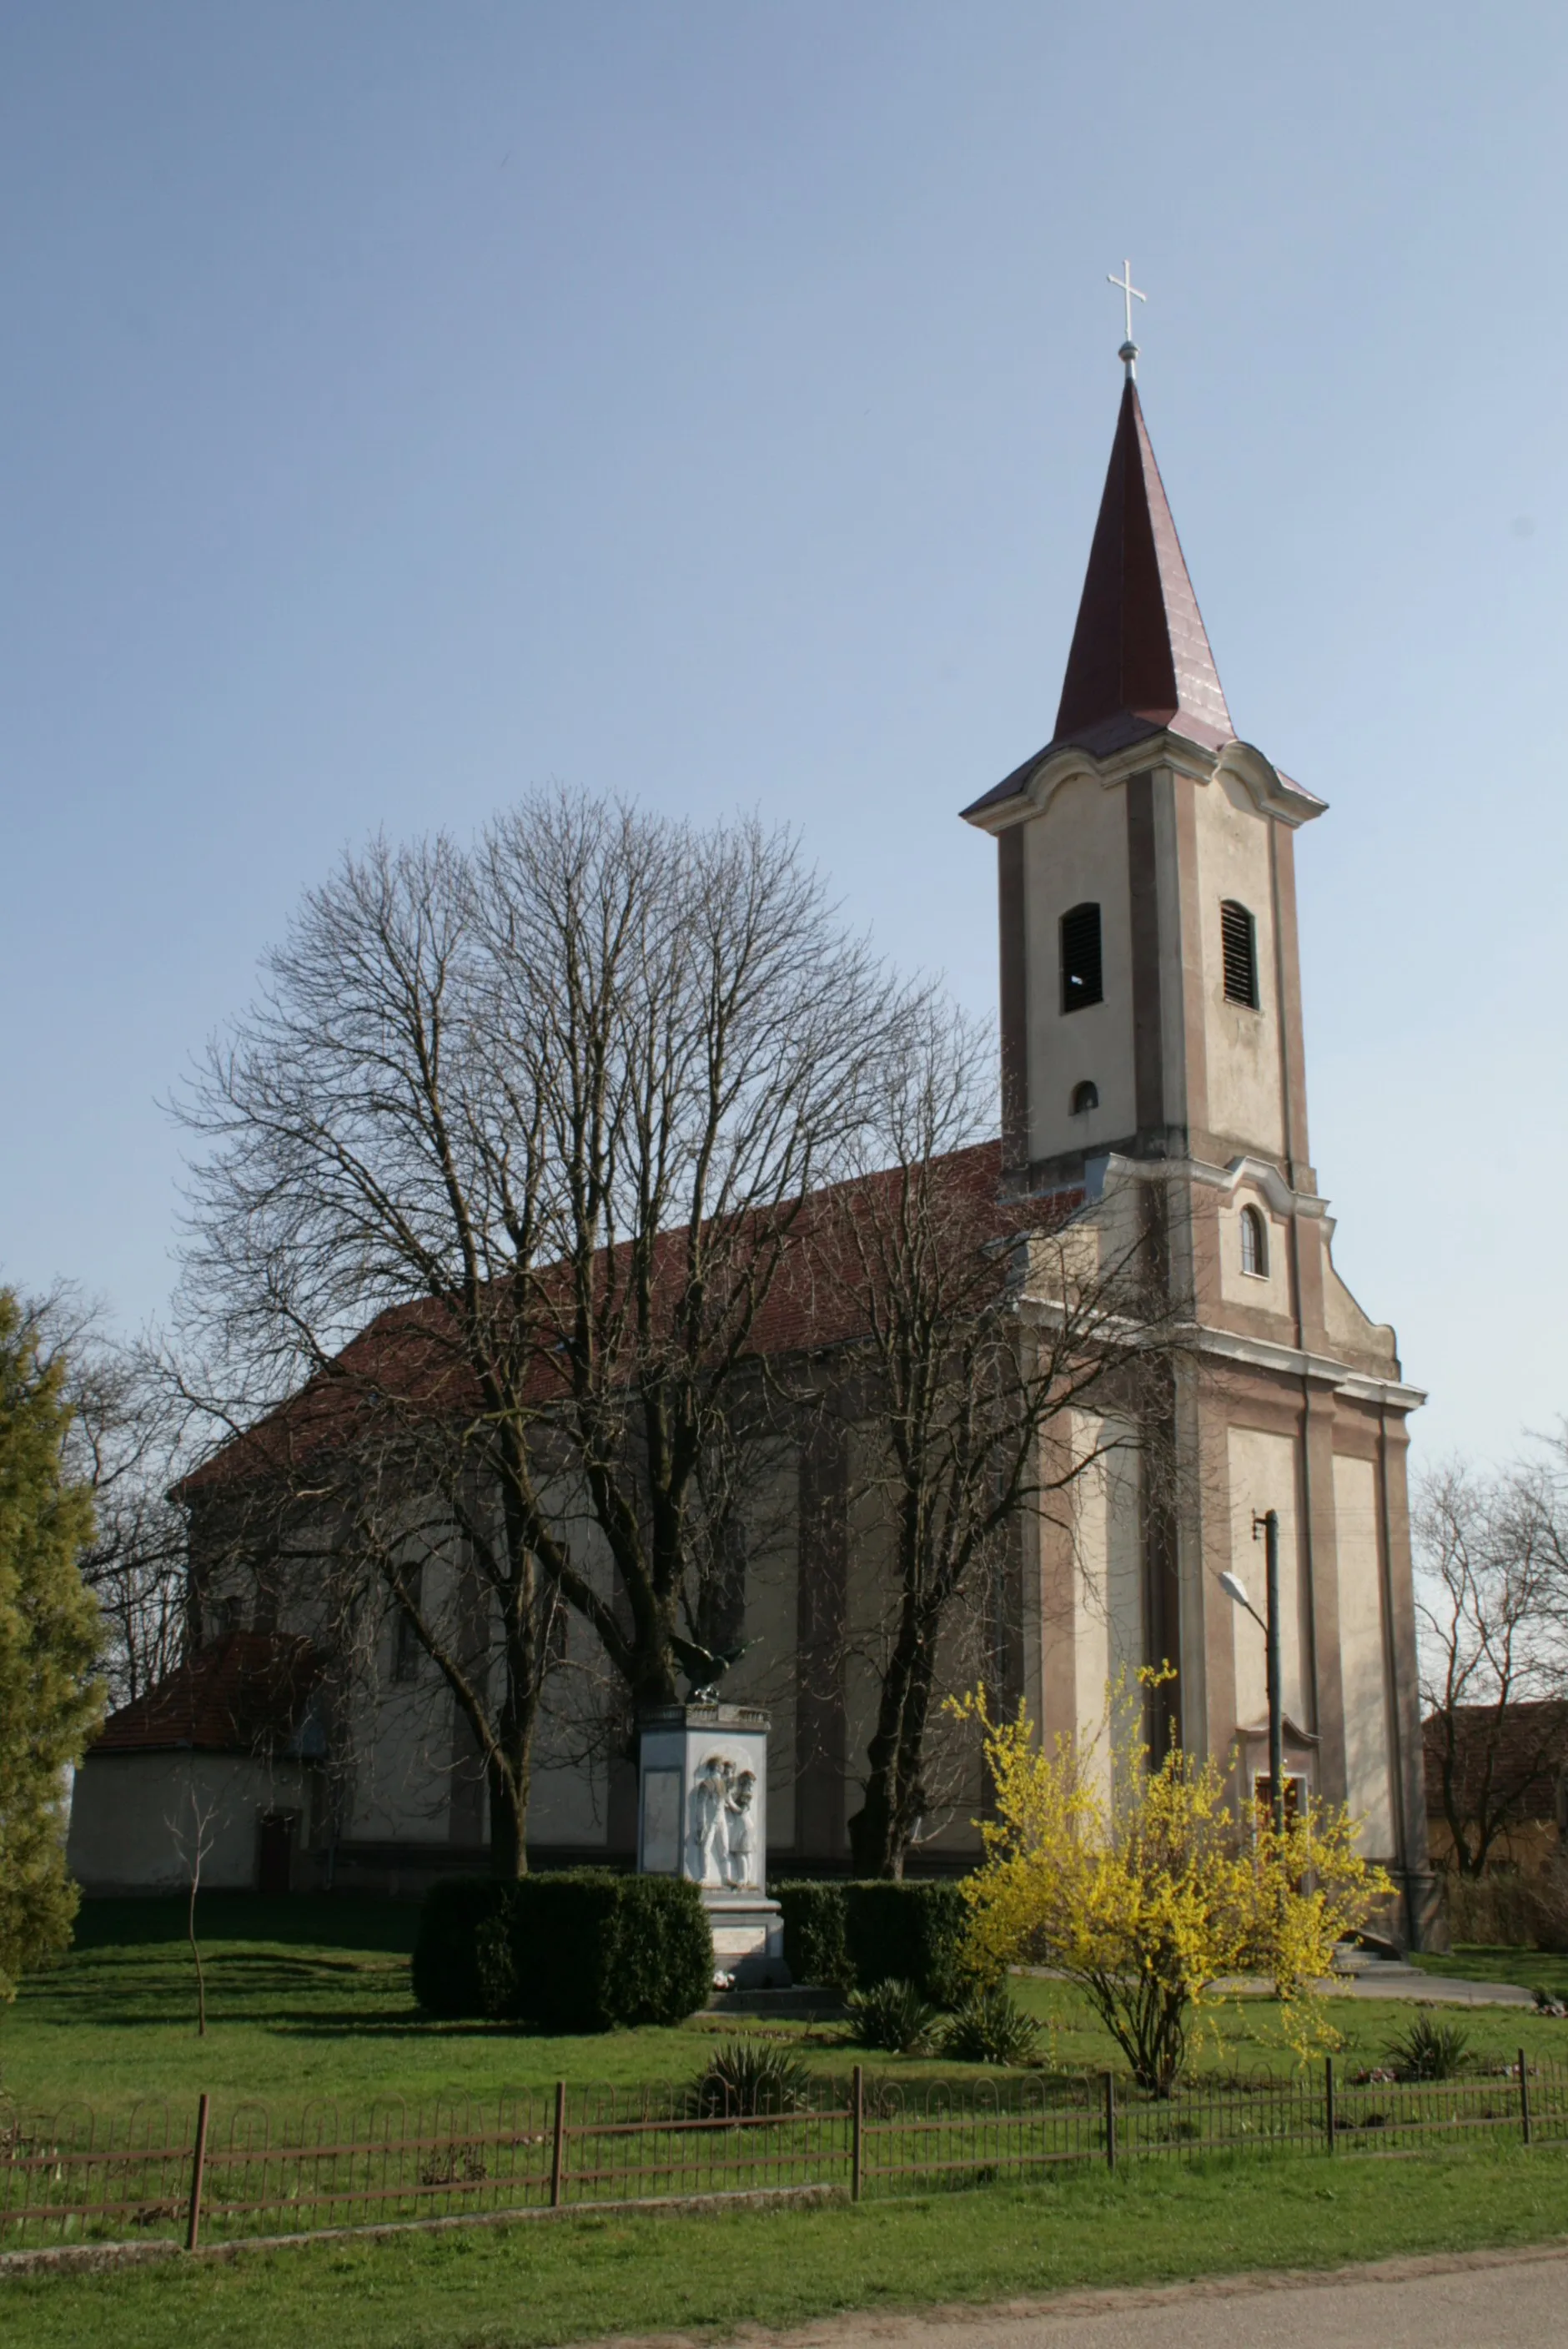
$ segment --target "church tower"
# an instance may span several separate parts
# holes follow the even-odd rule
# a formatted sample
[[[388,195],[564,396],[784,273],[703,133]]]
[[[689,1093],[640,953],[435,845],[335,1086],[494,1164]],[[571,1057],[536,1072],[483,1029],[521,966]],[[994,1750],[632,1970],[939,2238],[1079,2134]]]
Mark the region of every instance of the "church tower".
[[[1181,1500],[1168,1513],[1138,1497],[1121,1547],[1134,1553],[1140,1660],[1177,1663],[1169,1726],[1190,1745],[1240,1757],[1241,1795],[1267,1768],[1263,1641],[1255,1622],[1220,1588],[1229,1568],[1263,1600],[1253,1518],[1273,1508],[1280,1516],[1286,1769],[1363,1820],[1362,1850],[1387,1865],[1403,1894],[1397,1930],[1418,1942],[1431,1930],[1405,1464],[1407,1415],[1424,1398],[1404,1381],[1392,1330],[1369,1320],[1333,1269],[1330,1220],[1310,1158],[1295,887],[1295,835],[1326,806],[1236,734],[1150,444],[1128,341],[1123,393],[1055,727],[1048,743],[963,812],[998,842],[1004,1165],[1019,1195],[1141,1185],[1166,1222],[1172,1274],[1193,1302],[1197,1341],[1176,1377],[1172,1436]],[[1025,1591],[1024,1616],[1039,1627],[1030,1699],[1047,1732],[1085,1726],[1106,1658],[1083,1619]],[[1065,1571],[1047,1529],[1025,1572],[1048,1586]],[[1109,1516],[1100,1537],[1106,1587],[1116,1578]]]

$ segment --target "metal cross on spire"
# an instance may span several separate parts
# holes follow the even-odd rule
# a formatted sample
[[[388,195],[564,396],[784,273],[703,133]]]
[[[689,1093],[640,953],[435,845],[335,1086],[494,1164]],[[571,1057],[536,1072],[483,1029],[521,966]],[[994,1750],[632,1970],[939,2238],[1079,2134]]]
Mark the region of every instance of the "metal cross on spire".
[[[1126,338],[1118,355],[1123,361],[1128,380],[1135,380],[1136,362],[1139,353],[1132,333],[1132,301],[1147,302],[1147,295],[1132,285],[1130,260],[1124,260],[1124,274],[1121,279],[1108,274],[1108,282],[1124,294],[1126,322]]]

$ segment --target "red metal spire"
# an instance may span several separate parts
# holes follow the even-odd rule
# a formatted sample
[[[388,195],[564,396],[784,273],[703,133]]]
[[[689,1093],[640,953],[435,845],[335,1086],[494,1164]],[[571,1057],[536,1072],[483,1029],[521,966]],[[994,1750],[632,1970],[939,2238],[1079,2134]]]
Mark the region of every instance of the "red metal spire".
[[[1052,741],[1108,751],[1151,727],[1170,726],[1212,749],[1234,739],[1234,731],[1130,371],[1124,391]]]

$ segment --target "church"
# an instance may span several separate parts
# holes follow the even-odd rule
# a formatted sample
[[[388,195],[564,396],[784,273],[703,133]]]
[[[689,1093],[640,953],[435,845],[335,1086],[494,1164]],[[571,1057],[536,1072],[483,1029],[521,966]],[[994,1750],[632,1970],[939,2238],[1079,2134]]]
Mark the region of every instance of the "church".
[[[1263,1598],[1262,1520],[1277,1518],[1284,1769],[1298,1788],[1347,1806],[1398,1889],[1389,1935],[1418,1945],[1434,1931],[1434,1886],[1428,1866],[1406,1471],[1407,1418],[1423,1396],[1404,1380],[1392,1330],[1369,1319],[1334,1270],[1331,1217],[1311,1162],[1295,888],[1295,838],[1326,805],[1236,735],[1153,453],[1128,340],[1121,398],[1057,717],[1047,743],[962,811],[996,845],[1002,1119],[987,1176],[1004,1201],[1136,1199],[1155,1220],[1191,1319],[1163,1435],[1180,1473],[1167,1486],[1114,1459],[1080,1483],[1071,1513],[1026,1512],[1009,1551],[1010,1685],[1047,1737],[1102,1738],[1107,1683],[1147,1663],[1175,1665],[1159,1694],[1161,1731],[1232,1765],[1242,1815],[1269,1768],[1264,1631],[1220,1578]],[[170,1838],[177,1780],[211,1822],[203,1881],[284,1889],[327,1884],[413,1893],[447,1868],[483,1866],[484,1787],[455,1766],[433,1769],[396,1621],[385,1626],[386,1671],[352,1785],[327,1802],[330,1733],[316,1698],[308,1619],[279,1619],[240,1584],[202,1589],[189,1659],[173,1679],[112,1718],[77,1777],[70,1864],[89,1892],[177,1882],[186,1860]],[[744,1657],[724,1694],[769,1708],[766,1859],[773,1876],[846,1871],[868,1730],[868,1691],[850,1644],[823,1649],[811,1626],[863,1613],[878,1571],[876,1537],[809,1447],[793,1467],[792,1506],[746,1573]],[[535,1861],[630,1860],[635,1843],[635,1783],[543,1734],[527,1838]],[[954,1868],[976,1857],[983,1785],[964,1767],[910,1864]],[[192,1507],[193,1574],[200,1576],[200,1507]]]

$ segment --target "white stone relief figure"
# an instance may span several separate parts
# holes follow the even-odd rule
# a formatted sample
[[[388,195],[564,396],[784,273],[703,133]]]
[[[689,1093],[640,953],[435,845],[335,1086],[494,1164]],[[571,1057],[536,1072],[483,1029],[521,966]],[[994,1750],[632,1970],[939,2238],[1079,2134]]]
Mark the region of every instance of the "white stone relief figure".
[[[753,1888],[756,1884],[756,1816],[752,1806],[756,1785],[755,1773],[748,1769],[739,1770],[730,1789],[726,1816],[727,1834],[727,1881],[733,1889]]]
[[[710,1754],[703,1763],[692,1788],[689,1803],[693,1878],[701,1884],[722,1884],[726,1879],[727,1847],[726,1808],[733,1766],[717,1754]]]

